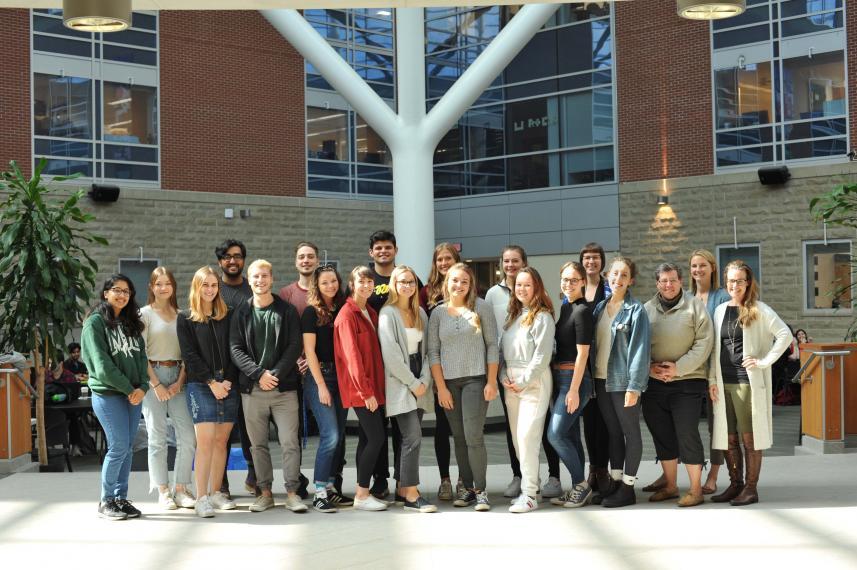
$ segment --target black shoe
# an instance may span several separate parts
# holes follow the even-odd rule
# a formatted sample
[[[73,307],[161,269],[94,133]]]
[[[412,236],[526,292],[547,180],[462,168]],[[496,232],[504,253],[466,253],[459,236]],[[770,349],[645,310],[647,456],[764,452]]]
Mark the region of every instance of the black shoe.
[[[354,502],[353,498],[343,495],[339,491],[328,488],[327,493],[328,501],[337,507],[348,507],[353,506]]]
[[[405,497],[401,495],[397,492],[396,494],[395,492],[394,502],[396,506],[401,506],[406,504],[407,502]]]
[[[308,491],[309,481],[301,472],[299,475],[299,486],[296,492],[298,496],[302,499],[308,499],[309,495]]]
[[[468,507],[475,504],[477,501],[477,495],[475,491],[470,489],[462,489],[453,503],[453,506],[458,507]]]
[[[384,500],[389,494],[388,484],[386,479],[379,478],[375,478],[372,486],[369,493],[379,500]]]
[[[108,499],[99,503],[98,510],[99,517],[109,520],[124,520],[128,518],[128,515],[121,509],[119,507],[113,499]]]
[[[125,499],[117,499],[115,502],[116,507],[126,514],[129,519],[133,518],[137,518],[141,516],[141,511],[132,505],[131,502]]]
[[[315,494],[312,505],[314,510],[323,513],[334,513],[338,511],[337,507],[331,502],[329,496],[322,496],[318,494]]]
[[[632,505],[636,503],[636,498],[633,485],[629,485],[621,481],[617,490],[609,496],[604,498],[601,504],[603,507],[612,508],[622,507]]]
[[[437,512],[437,507],[429,502],[424,497],[420,496],[413,502],[405,500],[403,501],[404,510],[406,510],[424,513],[430,513]]]

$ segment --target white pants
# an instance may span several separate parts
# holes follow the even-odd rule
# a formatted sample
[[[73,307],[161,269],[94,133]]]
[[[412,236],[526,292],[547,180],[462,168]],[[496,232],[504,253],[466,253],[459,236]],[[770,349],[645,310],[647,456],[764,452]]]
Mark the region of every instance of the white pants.
[[[550,404],[552,384],[551,372],[548,370],[530,381],[522,391],[504,390],[505,399],[513,442],[520,464],[522,479],[521,488],[523,493],[535,498],[539,490],[539,456],[546,414]],[[520,371],[510,369],[509,377],[520,377]]]

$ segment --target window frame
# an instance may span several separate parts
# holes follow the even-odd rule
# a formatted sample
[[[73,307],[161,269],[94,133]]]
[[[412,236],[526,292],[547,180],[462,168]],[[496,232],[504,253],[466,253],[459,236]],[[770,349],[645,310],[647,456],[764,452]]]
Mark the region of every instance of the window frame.
[[[802,314],[806,316],[849,316],[853,314],[854,297],[853,296],[854,289],[852,287],[852,298],[851,303],[847,308],[843,307],[837,308],[812,308],[808,306],[809,302],[809,294],[810,284],[808,278],[809,271],[808,260],[808,246],[817,245],[826,245],[846,243],[849,245],[848,250],[848,254],[850,259],[852,284],[855,284],[855,270],[853,240],[849,238],[831,238],[829,239],[809,239],[801,241],[802,262],[801,266],[802,270],[802,284],[803,292],[801,305]]]

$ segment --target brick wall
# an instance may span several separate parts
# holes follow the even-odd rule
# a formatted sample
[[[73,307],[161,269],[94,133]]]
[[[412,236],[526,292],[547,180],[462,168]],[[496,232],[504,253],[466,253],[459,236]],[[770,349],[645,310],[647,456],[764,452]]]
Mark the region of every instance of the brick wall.
[[[704,22],[692,22],[678,17],[674,0],[636,0],[632,2],[618,2],[614,4],[616,16],[615,51],[618,109],[619,178],[622,182],[709,174],[713,172],[711,89],[709,24]]]
[[[293,196],[305,196],[305,152],[303,59],[256,11],[162,11],[160,15],[161,125],[162,187],[168,189]]]
[[[29,11],[21,9],[2,9],[0,13],[0,79],[0,144],[0,169],[6,170],[10,160],[15,160],[25,173],[31,173],[31,135],[32,129],[30,99],[30,69],[29,65],[30,25]]]

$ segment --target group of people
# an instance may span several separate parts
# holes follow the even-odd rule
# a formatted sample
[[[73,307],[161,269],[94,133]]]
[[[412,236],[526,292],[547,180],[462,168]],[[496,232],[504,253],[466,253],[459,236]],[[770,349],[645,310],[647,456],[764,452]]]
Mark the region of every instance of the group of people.
[[[558,271],[563,301],[557,311],[536,268],[528,266],[525,249],[511,244],[501,252],[502,280],[479,298],[475,274],[450,243],[437,245],[426,285],[411,267],[395,264],[396,238],[390,231],[376,231],[370,238],[371,266],[356,266],[343,281],[336,267],[320,263],[316,245],[301,241],[294,250],[299,279],[275,294],[273,268],[265,259],[251,262],[244,278],[245,245],[233,239],[216,248],[221,274],[206,265],[194,273],[185,310],[178,309],[175,278],[161,266],[150,275],[147,306],[138,309],[132,280],[116,274],[104,283],[100,301],[85,320],[81,339],[95,411],[108,437],[98,512],[113,521],[141,516],[127,497],[132,445],[142,411],[149,434],[149,479],[164,509],[193,508],[201,518],[236,507],[224,475],[231,432],[237,426],[248,463],[247,489],[257,495],[248,510],[259,513],[274,506],[268,423],[274,421],[281,450],[288,511],[305,512],[300,437],[307,409],[318,423],[319,441],[314,463],[312,508],[326,514],[345,506],[375,512],[389,508],[388,424],[392,432],[396,504],[414,512],[433,513],[438,508],[420,492],[419,459],[424,413],[436,412],[435,450],[441,483],[436,499],[481,511],[490,511],[484,430],[489,401],[502,397],[513,478],[503,495],[513,499],[508,511],[521,514],[539,508],[539,495],[562,507],[622,507],[636,503],[635,483],[642,455],[641,414],[652,435],[664,475],[644,489],[652,502],[678,499],[677,466],[680,459],[689,474],[690,488],[677,505],[694,507],[716,491],[718,467],[725,461],[731,484],[711,501],[743,505],[756,502],[762,451],[772,444],[770,367],[791,342],[790,330],[758,296],[758,285],[748,264],[734,260],[724,269],[725,291],[712,253],[697,249],[689,259],[690,289],[684,291],[681,266],[663,262],[654,272],[658,294],[643,304],[629,290],[638,277],[634,261],[619,255],[607,263],[603,247],[592,242]],[[346,415],[350,407],[358,418],[357,481],[353,498],[342,493]],[[704,449],[697,424],[707,400],[712,467],[703,485]],[[175,427],[177,450],[173,487],[167,470],[167,416]],[[543,447],[549,462],[548,480],[540,481],[539,456]],[[570,472],[572,487],[564,492],[560,483],[560,460]],[[450,475],[451,435],[459,474],[454,489]],[[579,432],[582,417],[586,452]]]

